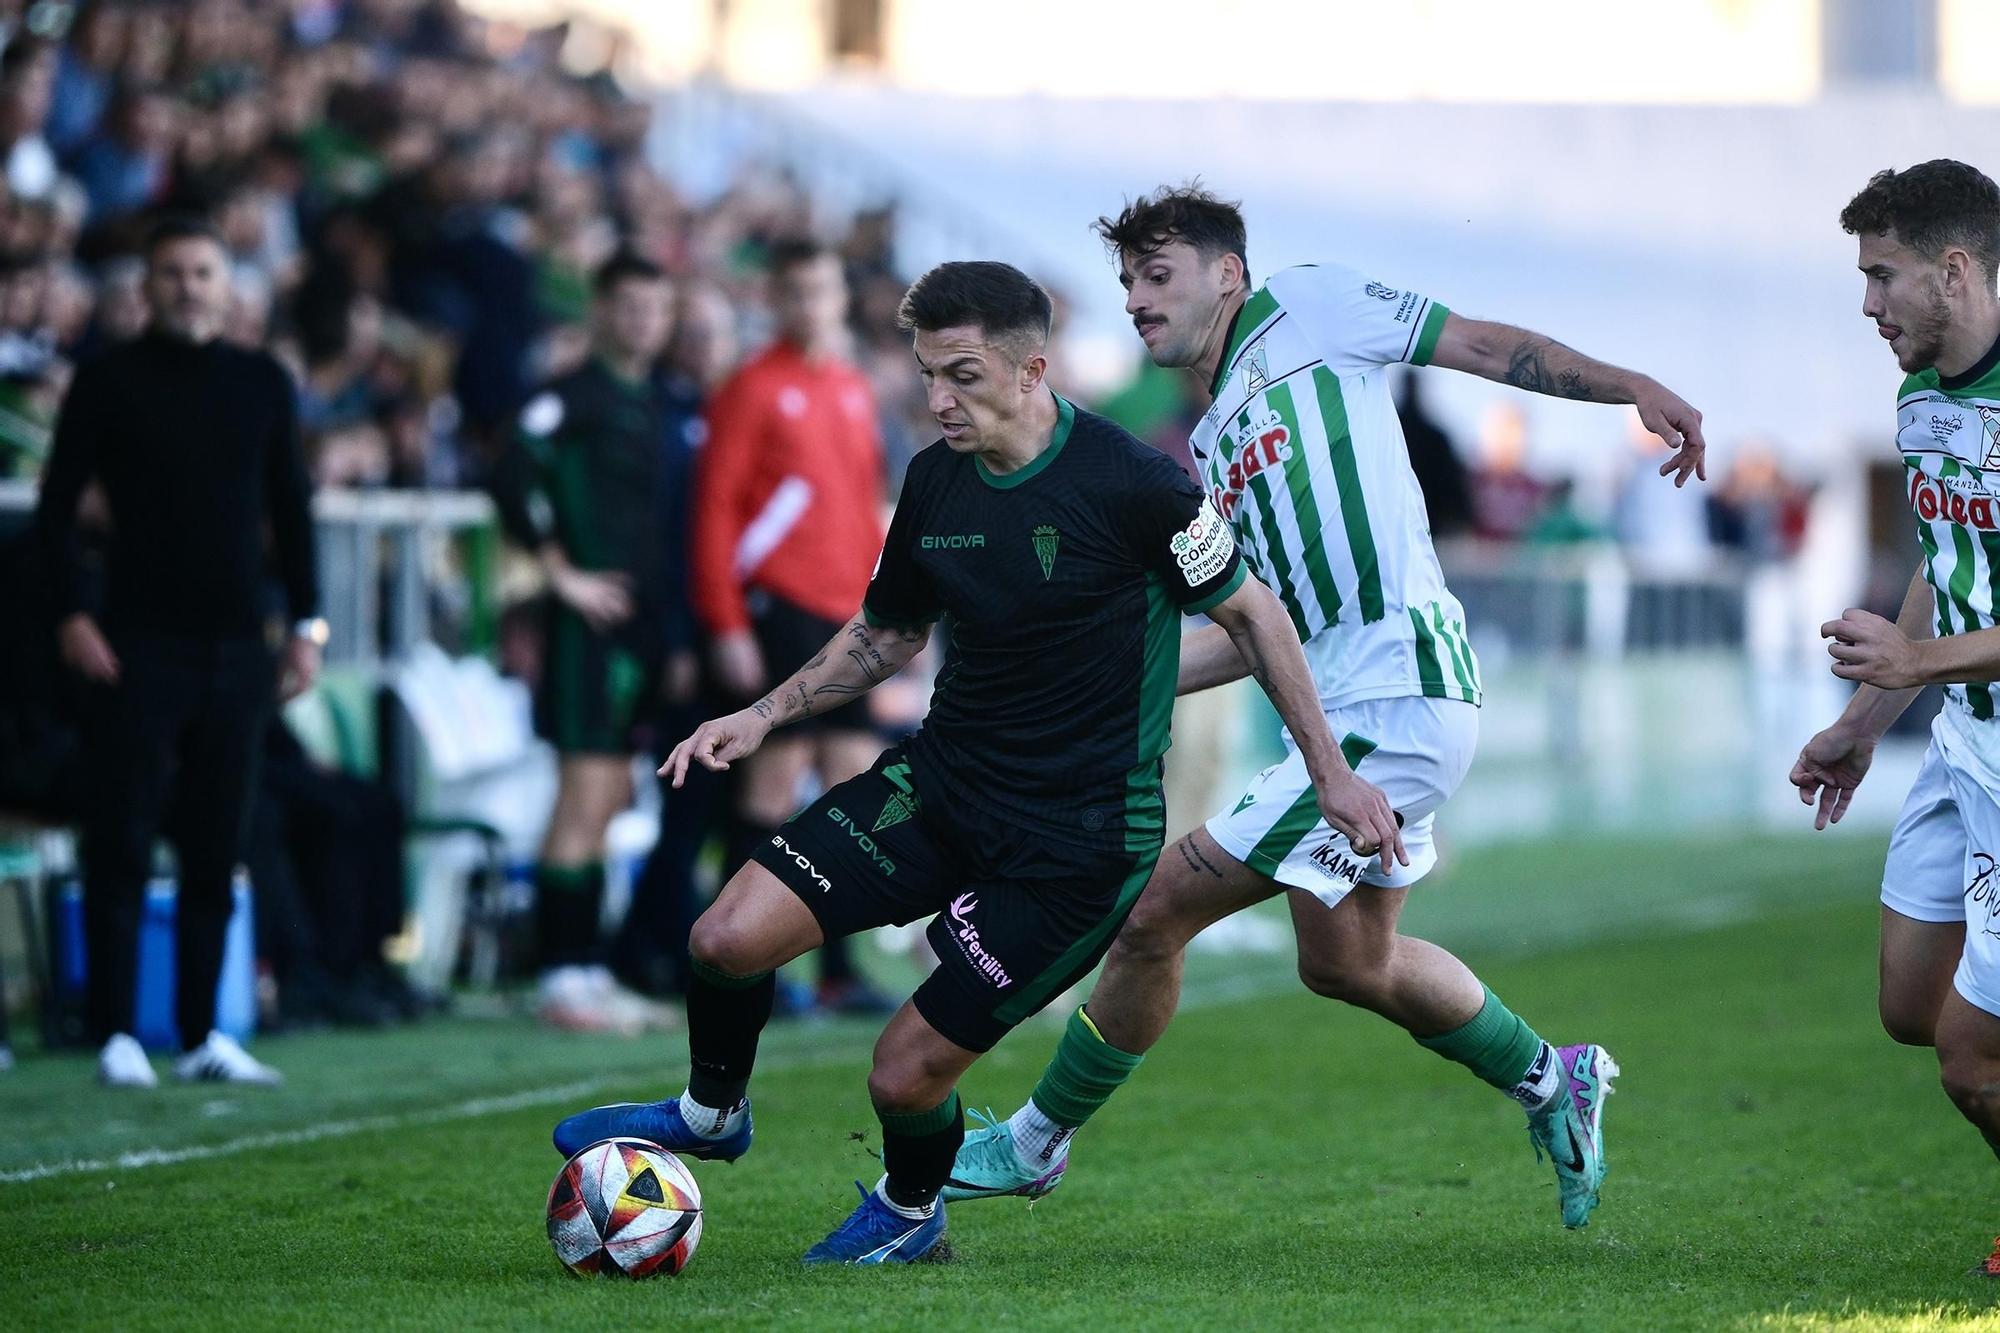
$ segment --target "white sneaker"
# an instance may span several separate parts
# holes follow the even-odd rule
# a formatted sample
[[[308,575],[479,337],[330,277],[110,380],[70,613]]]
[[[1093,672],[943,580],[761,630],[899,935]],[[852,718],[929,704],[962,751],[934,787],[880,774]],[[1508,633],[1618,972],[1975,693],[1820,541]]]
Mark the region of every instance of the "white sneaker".
[[[184,1081],[217,1081],[269,1085],[276,1085],[283,1081],[282,1073],[250,1056],[234,1039],[219,1031],[211,1031],[201,1045],[182,1056],[175,1064],[175,1076]]]
[[[580,965],[567,965],[548,969],[541,977],[538,989],[537,1015],[544,1024],[565,1031],[636,1035],[640,1028],[630,1017],[615,1012],[595,969]]]
[[[679,1031],[683,1026],[678,1008],[651,1000],[620,985],[602,965],[566,965],[545,971],[540,981],[537,1014],[546,1025],[569,1031],[636,1036],[648,1031]]]
[[[619,1031],[677,1032],[685,1028],[680,1007],[657,1001],[623,985],[603,966],[590,968],[591,982],[597,1002],[612,1018]]]
[[[158,1084],[157,1075],[142,1046],[130,1034],[118,1033],[109,1038],[100,1051],[98,1074],[100,1082],[108,1086],[153,1088]]]

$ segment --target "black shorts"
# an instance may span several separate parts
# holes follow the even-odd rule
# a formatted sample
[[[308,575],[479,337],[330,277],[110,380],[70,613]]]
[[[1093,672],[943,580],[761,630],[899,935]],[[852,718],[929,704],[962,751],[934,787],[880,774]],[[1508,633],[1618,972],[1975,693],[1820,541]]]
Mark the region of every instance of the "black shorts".
[[[549,616],[541,677],[535,700],[536,729],[561,754],[631,755],[646,747],[640,725],[650,720],[660,690],[661,656],[655,645],[638,643],[632,634],[597,632],[567,607],[555,606]]]
[[[813,913],[828,939],[936,914],[927,934],[940,964],[912,996],[919,1012],[934,1029],[966,1050],[985,1051],[1095,967],[1142,890],[1159,853],[1084,848],[975,812],[914,780],[902,747],[891,747],[869,771],[834,787],[777,830],[752,858],[795,892]]]
[[[752,590],[748,598],[752,633],[762,656],[770,687],[778,685],[814,657],[844,628],[845,621],[828,620],[764,590]],[[786,723],[785,734],[797,736],[846,731],[874,734],[875,728],[864,698]]]

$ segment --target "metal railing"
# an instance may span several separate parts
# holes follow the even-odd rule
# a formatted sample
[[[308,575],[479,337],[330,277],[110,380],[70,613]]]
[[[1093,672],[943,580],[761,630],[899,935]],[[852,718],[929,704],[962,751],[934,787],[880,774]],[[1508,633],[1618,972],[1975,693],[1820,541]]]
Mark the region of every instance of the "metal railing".
[[[418,643],[445,638],[460,652],[490,652],[496,639],[498,538],[494,507],[486,494],[474,492],[362,490],[323,490],[313,497],[323,611],[333,629],[326,656],[330,662],[364,665],[396,660]],[[39,491],[33,481],[0,481],[0,536],[29,523]]]

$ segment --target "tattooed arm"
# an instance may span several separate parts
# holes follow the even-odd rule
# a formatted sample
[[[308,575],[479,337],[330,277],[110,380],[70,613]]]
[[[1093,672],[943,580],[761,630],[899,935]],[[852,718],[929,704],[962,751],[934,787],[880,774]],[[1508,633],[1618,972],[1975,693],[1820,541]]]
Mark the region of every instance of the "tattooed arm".
[[[1660,469],[1661,476],[1674,475],[1676,486],[1684,485],[1691,474],[1706,480],[1705,448],[1699,412],[1651,377],[1590,358],[1548,337],[1507,324],[1468,319],[1454,313],[1447,316],[1430,364],[1466,372],[1536,393],[1582,401],[1635,405],[1646,428],[1664,442],[1672,453]]]
[[[678,744],[658,772],[680,788],[690,761],[716,771],[728,770],[731,762],[755,751],[773,728],[849,701],[893,676],[919,653],[929,638],[929,624],[907,628],[873,625],[858,613],[817,655],[763,698],[735,713],[703,723],[694,734]]]
[[[1347,836],[1357,852],[1367,857],[1380,851],[1385,865],[1409,864],[1393,810],[1385,794],[1353,772],[1333,736],[1293,624],[1275,596],[1258,580],[1246,578],[1236,592],[1207,612],[1233,643],[1237,654],[1275,706],[1300,750],[1327,823]]]

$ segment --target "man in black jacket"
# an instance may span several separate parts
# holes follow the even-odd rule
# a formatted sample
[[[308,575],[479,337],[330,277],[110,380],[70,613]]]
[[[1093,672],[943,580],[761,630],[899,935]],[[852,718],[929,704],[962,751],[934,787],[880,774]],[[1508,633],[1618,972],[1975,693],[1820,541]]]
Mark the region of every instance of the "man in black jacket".
[[[62,656],[88,682],[85,723],[91,798],[82,829],[90,1016],[106,1084],[151,1087],[157,1080],[133,1033],[139,923],[155,838],[165,829],[177,852],[176,1016],[185,1054],[175,1065],[180,1078],[275,1083],[279,1076],[213,1027],[217,984],[251,793],[280,670],[273,645],[282,639],[282,688],[287,698],[312,683],[327,629],[318,617],[309,482],[299,444],[294,385],[275,359],[218,340],[228,303],[227,251],[209,223],[190,219],[161,223],[148,243],[149,330],[79,369],[59,417],[36,518],[49,564]],[[82,605],[78,504],[93,482],[109,526],[101,620]],[[280,635],[267,624],[267,529],[291,631]]]

